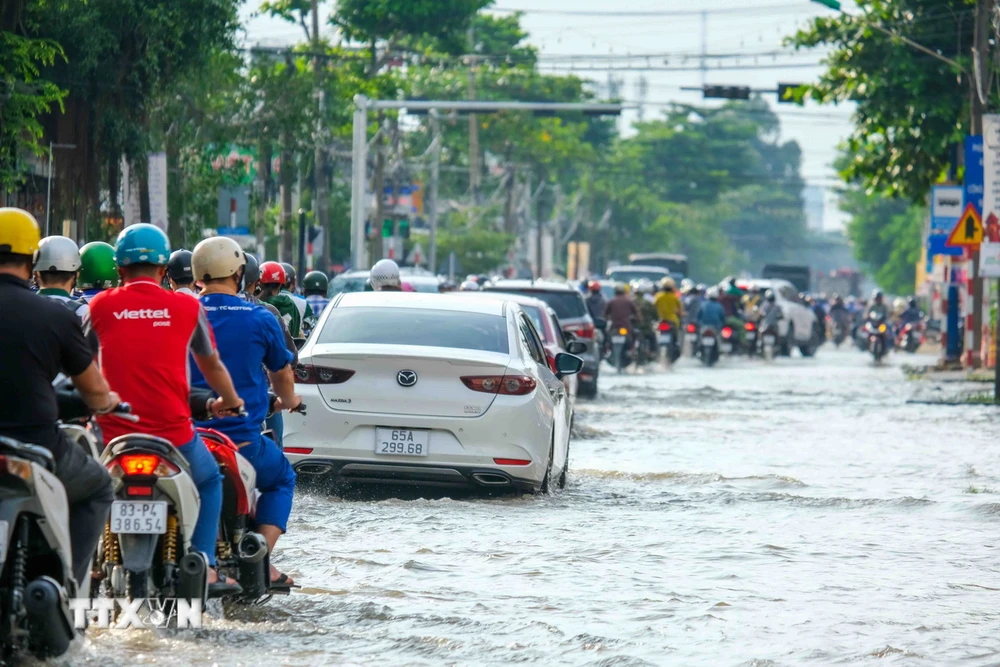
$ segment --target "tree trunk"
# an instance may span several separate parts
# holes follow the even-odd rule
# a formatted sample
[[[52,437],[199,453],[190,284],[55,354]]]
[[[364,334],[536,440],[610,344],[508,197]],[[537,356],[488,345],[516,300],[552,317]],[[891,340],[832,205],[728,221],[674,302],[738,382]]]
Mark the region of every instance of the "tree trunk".
[[[279,257],[280,261],[291,262],[293,255],[292,195],[295,173],[294,157],[290,145],[290,138],[286,132],[282,132],[280,140],[281,146],[281,162],[280,185],[281,208],[280,213],[281,233]]]

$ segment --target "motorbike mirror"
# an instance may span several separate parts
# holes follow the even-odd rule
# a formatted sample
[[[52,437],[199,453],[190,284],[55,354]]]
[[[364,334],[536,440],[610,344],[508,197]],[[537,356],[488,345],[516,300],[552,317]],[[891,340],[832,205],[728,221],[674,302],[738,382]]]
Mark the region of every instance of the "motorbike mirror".
[[[570,354],[577,355],[584,354],[587,350],[587,344],[581,341],[572,340],[567,344],[567,349]]]
[[[583,368],[584,363],[581,358],[572,354],[562,353],[558,353],[555,359],[557,372],[562,376],[570,375],[574,375],[580,372]]]
[[[594,321],[596,328],[600,330],[605,330],[607,326],[607,321],[603,318],[596,318]]]

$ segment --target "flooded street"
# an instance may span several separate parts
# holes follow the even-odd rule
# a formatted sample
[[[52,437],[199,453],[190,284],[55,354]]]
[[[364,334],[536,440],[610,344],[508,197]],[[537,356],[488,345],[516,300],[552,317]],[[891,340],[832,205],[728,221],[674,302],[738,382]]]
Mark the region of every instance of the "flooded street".
[[[906,404],[930,383],[906,381],[898,365],[931,358],[895,355],[880,369],[855,350],[836,351],[826,346],[815,359],[782,359],[770,365],[738,359],[708,370],[685,358],[673,372],[603,377],[599,400],[578,403],[569,488],[550,496],[492,499],[347,501],[311,492],[298,497],[289,534],[280,545],[278,565],[306,587],[292,595],[179,634],[91,630],[89,645],[63,661],[67,664],[254,665],[387,664],[412,665],[540,663],[574,665],[801,665],[805,664],[1000,665],[1000,548],[1000,450],[995,409]]]

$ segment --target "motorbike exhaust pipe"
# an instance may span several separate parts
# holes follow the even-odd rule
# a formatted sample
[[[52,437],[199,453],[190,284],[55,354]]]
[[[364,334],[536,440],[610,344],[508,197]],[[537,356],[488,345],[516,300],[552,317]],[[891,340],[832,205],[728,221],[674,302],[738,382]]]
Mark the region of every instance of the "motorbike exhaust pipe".
[[[39,658],[58,657],[67,651],[75,634],[68,617],[68,603],[62,588],[55,580],[48,576],[42,576],[30,582],[25,588],[24,605],[26,611],[29,631],[29,641],[33,654]]]
[[[179,575],[176,593],[178,598],[190,600],[201,600],[204,605],[207,599],[207,576],[208,564],[207,559],[201,552],[191,552],[182,557],[178,564]]]
[[[267,593],[269,578],[269,567],[267,557],[268,547],[265,539],[259,533],[250,532],[243,536],[237,547],[237,556],[239,563],[239,572],[240,584],[244,590],[244,594],[250,598],[257,598]]]

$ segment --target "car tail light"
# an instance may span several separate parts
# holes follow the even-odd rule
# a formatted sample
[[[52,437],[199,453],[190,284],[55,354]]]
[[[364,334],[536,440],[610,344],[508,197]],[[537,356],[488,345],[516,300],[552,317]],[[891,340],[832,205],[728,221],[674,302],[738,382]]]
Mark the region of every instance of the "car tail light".
[[[152,497],[153,493],[153,487],[151,486],[132,485],[126,487],[125,495],[129,497]]]
[[[355,370],[323,367],[299,363],[295,369],[295,381],[304,384],[326,385],[331,384],[340,384],[346,382],[355,374]]]
[[[745,322],[744,327],[745,331],[750,332],[754,332],[757,328],[755,323],[753,322]]]
[[[525,466],[531,464],[530,460],[517,459],[499,458],[493,458],[495,465],[514,466]]]
[[[686,332],[689,334],[695,334],[697,329],[696,328],[696,324],[692,323],[687,325]]]
[[[526,395],[535,390],[536,382],[532,377],[517,375],[505,375],[503,376],[467,376],[460,379],[470,389],[478,392],[503,395]]]
[[[133,476],[145,476],[168,477],[181,472],[175,465],[155,454],[123,454],[113,460],[109,466],[109,471],[112,477]]]
[[[661,321],[658,326],[658,330],[661,332],[668,332],[672,330],[672,327],[670,323],[665,321]]]
[[[731,327],[727,326],[722,328],[721,333],[722,337],[726,339],[731,339],[733,334],[733,330]]]
[[[295,447],[285,447],[282,451],[287,454],[307,455],[313,453],[313,448]]]
[[[592,324],[581,324],[579,325],[568,325],[564,326],[565,330],[570,332],[580,338],[584,338],[593,339],[595,335],[595,326]]]
[[[0,474],[5,474],[14,476],[19,478],[26,482],[31,480],[33,476],[30,462],[16,457],[0,456]]]

